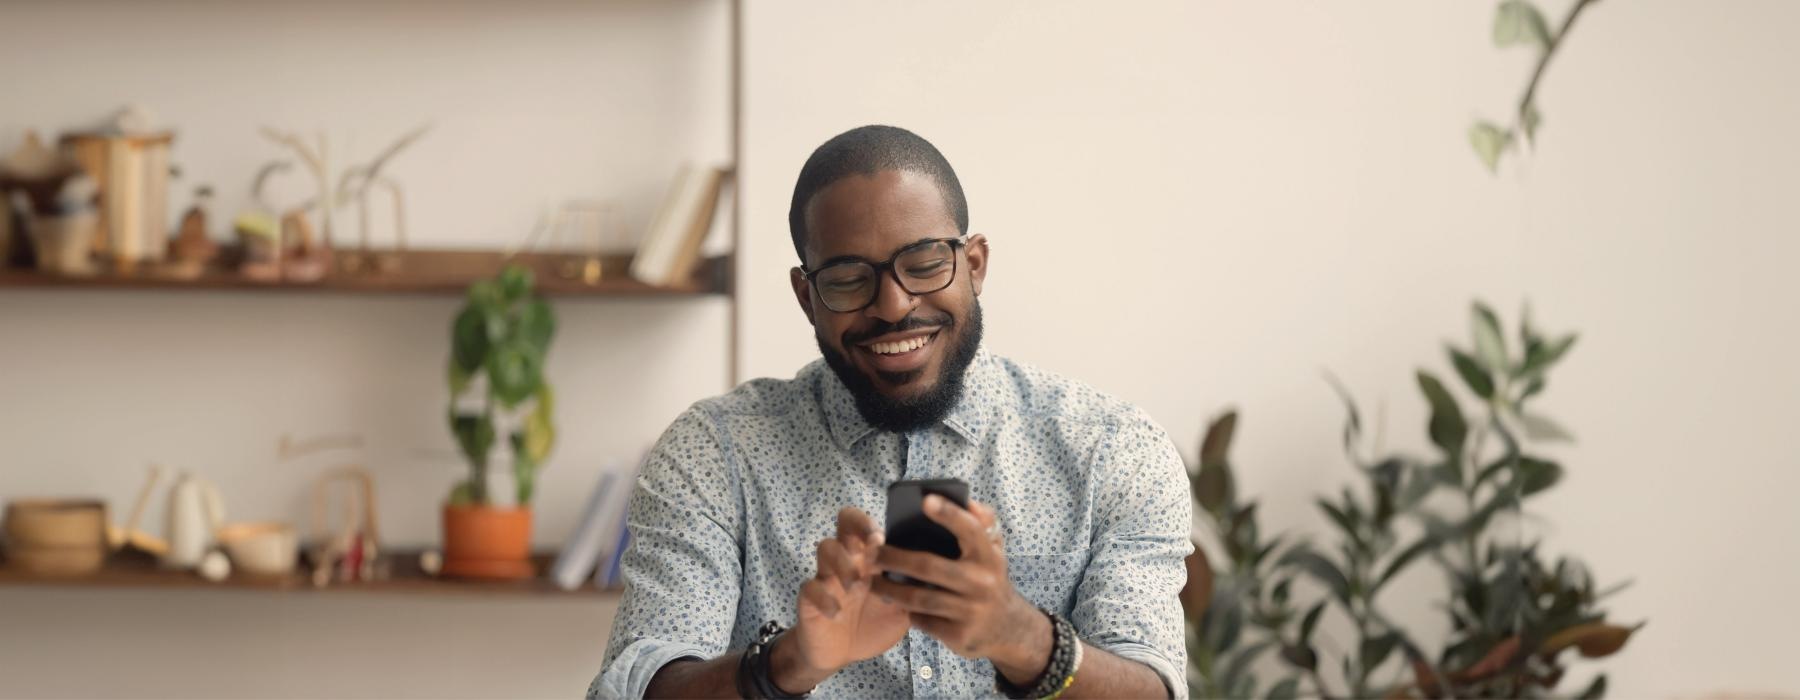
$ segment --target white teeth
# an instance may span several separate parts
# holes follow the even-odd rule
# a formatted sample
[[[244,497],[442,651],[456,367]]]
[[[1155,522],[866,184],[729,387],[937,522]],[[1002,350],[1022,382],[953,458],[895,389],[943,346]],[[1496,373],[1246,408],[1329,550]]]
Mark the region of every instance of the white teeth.
[[[921,336],[907,340],[872,344],[869,348],[879,354],[889,355],[912,351],[921,347],[929,341],[932,336]]]

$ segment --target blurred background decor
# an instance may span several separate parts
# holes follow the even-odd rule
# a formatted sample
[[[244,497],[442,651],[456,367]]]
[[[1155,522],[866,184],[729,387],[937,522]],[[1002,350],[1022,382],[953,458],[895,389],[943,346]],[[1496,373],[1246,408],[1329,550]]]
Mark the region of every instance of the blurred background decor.
[[[1623,587],[1597,588],[1593,574],[1575,557],[1559,556],[1551,561],[1523,503],[1560,482],[1565,469],[1531,447],[1573,440],[1568,431],[1526,403],[1545,391],[1549,371],[1574,346],[1576,335],[1545,336],[1522,318],[1515,345],[1506,341],[1496,313],[1476,302],[1471,313],[1472,346],[1445,345],[1450,364],[1483,410],[1469,415],[1436,374],[1420,369],[1415,376],[1430,409],[1427,431],[1436,455],[1380,454],[1380,426],[1367,436],[1360,408],[1333,378],[1347,411],[1342,447],[1365,484],[1318,497],[1314,503],[1334,529],[1335,542],[1316,542],[1283,534],[1265,538],[1257,516],[1257,502],[1241,495],[1228,452],[1237,428],[1237,413],[1228,411],[1208,426],[1191,480],[1194,497],[1213,535],[1191,558],[1183,605],[1189,620],[1195,697],[1341,697],[1345,698],[1544,697],[1558,691],[1571,649],[1588,659],[1616,654],[1641,624],[1610,623],[1598,603]],[[1449,636],[1438,643],[1435,632],[1406,628],[1376,597],[1412,566],[1426,560],[1436,563],[1446,585],[1432,602],[1450,615]],[[1258,660],[1272,651],[1286,670],[1271,684],[1259,679]],[[1577,696],[1603,697],[1608,679],[1599,673]],[[1303,579],[1322,594],[1302,604],[1294,586]],[[1223,571],[1213,572],[1206,551],[1223,553]]]
[[[542,371],[557,322],[550,305],[533,291],[533,273],[520,265],[509,265],[496,277],[471,284],[465,305],[451,325],[451,349],[447,374],[451,397],[448,414],[451,431],[470,469],[469,477],[456,483],[444,508],[445,574],[481,578],[524,578],[536,574],[530,563],[531,502],[539,469],[545,462],[555,441],[554,394]]]

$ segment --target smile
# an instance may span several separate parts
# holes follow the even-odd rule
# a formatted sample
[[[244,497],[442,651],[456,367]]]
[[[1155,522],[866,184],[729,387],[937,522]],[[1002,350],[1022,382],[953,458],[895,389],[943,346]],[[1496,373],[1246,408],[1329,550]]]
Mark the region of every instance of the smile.
[[[866,346],[872,352],[883,355],[899,355],[917,350],[931,343],[937,337],[935,332],[929,335],[922,336],[890,342],[873,343]]]

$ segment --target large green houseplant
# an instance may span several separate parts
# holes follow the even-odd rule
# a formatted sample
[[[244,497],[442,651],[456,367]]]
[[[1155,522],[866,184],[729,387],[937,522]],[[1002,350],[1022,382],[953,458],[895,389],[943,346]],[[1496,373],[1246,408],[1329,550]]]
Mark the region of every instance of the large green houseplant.
[[[538,474],[555,440],[553,393],[543,374],[547,352],[555,331],[555,317],[548,303],[533,292],[533,275],[523,266],[509,265],[494,278],[476,281],[469,287],[465,304],[452,322],[448,380],[450,396],[447,418],[451,432],[470,468],[468,477],[455,485],[444,508],[445,572],[452,575],[492,578],[520,578],[532,575],[529,559],[531,512],[529,507]]]
[[[1228,452],[1238,421],[1233,411],[1215,420],[1206,432],[1192,484],[1196,501],[1209,520],[1224,558],[1217,575],[1200,551],[1190,563],[1190,586],[1182,598],[1189,620],[1194,694],[1209,697],[1544,697],[1557,691],[1572,651],[1591,659],[1616,653],[1638,627],[1610,623],[1598,603],[1613,591],[1597,591],[1593,578],[1577,560],[1565,557],[1547,561],[1537,540],[1524,539],[1518,528],[1495,525],[1521,513],[1525,502],[1559,483],[1564,467],[1536,452],[1536,445],[1571,440],[1568,432],[1527,405],[1546,388],[1548,372],[1573,346],[1575,337],[1543,337],[1527,320],[1521,323],[1518,346],[1508,347],[1495,314],[1479,303],[1474,307],[1472,348],[1446,347],[1449,363],[1482,408],[1473,422],[1445,383],[1424,369],[1415,377],[1431,411],[1426,430],[1434,451],[1431,455],[1363,455],[1361,413],[1340,386],[1348,410],[1344,446],[1364,485],[1317,498],[1317,507],[1334,529],[1335,542],[1311,542],[1280,535],[1264,538],[1253,502],[1238,493]],[[1379,596],[1402,572],[1425,560],[1435,563],[1448,587],[1440,608],[1450,616],[1451,633],[1435,654],[1419,635],[1396,624]],[[1343,622],[1350,637],[1330,646],[1314,641],[1327,612]],[[1265,688],[1257,680],[1258,660],[1274,652],[1284,677]],[[1577,694],[1599,698],[1607,687],[1604,673]],[[1308,604],[1294,583],[1304,577],[1321,593]]]

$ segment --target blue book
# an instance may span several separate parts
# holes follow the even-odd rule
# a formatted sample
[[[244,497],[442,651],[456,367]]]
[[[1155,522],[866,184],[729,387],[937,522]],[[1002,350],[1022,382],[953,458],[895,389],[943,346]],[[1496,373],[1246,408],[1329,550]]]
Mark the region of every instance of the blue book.
[[[551,567],[550,578],[562,590],[572,590],[578,587],[596,567],[606,541],[609,505],[616,500],[613,496],[614,484],[620,481],[618,470],[609,467],[604,469],[584,508],[583,512]]]

